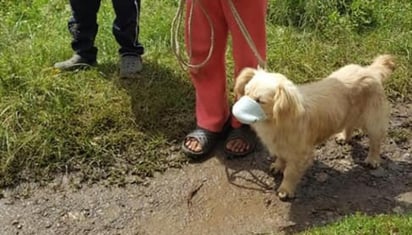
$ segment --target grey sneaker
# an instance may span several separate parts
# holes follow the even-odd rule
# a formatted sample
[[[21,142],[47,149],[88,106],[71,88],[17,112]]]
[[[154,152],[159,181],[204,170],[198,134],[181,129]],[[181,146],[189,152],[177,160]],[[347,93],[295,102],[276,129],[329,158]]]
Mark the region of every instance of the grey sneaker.
[[[124,55],[126,56],[121,56],[120,61],[120,70],[119,74],[120,78],[134,78],[143,68],[142,60],[140,56],[130,55]]]
[[[70,59],[60,62],[55,63],[54,66],[56,68],[62,70],[67,70],[86,69],[97,65],[97,61],[91,61],[84,58],[77,54],[74,54]]]

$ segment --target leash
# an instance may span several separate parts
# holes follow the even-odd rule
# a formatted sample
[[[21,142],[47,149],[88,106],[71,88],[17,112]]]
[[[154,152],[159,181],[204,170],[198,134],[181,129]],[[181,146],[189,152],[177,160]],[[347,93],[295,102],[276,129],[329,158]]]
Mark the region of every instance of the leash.
[[[196,0],[193,0],[189,13],[188,18],[189,25],[188,30],[188,50],[189,54],[188,56],[190,59],[192,50],[191,41],[192,43],[191,37],[192,33],[191,32],[192,18],[195,4],[199,4],[201,10],[207,19],[211,32],[210,46],[207,57],[199,63],[193,64],[187,61],[181,53],[179,42],[179,33],[181,29],[181,25],[184,17],[184,2],[187,0],[180,0],[176,14],[172,21],[171,34],[171,42],[172,50],[176,57],[179,63],[183,70],[186,68],[198,68],[202,67],[210,60],[214,47],[214,30],[212,21],[200,1]]]
[[[200,0],[193,0],[191,7],[189,11],[188,20],[188,50],[189,54],[187,55],[190,59],[191,55],[191,32],[192,18],[195,4],[199,4],[200,9],[207,19],[210,28],[211,34],[210,42],[210,46],[207,57],[202,61],[196,64],[193,64],[187,61],[181,53],[179,42],[179,33],[181,29],[181,25],[184,17],[184,4],[186,0],[180,0],[178,7],[178,9],[172,22],[171,33],[171,42],[172,50],[176,57],[179,63],[183,70],[186,68],[199,68],[203,66],[210,60],[214,47],[214,33],[213,24],[210,18],[202,4]],[[254,42],[242,20],[232,0],[227,0],[229,4],[233,16],[239,28],[248,44],[258,61],[258,64],[260,67],[265,69],[267,66],[266,62],[261,56],[258,51]]]
[[[248,44],[258,61],[259,66],[264,69],[268,68],[267,67],[266,61],[264,60],[263,59],[259,53],[253,40],[249,33],[240,16],[237,10],[236,9],[234,4],[232,0],[227,0],[231,9],[233,15],[240,29]]]

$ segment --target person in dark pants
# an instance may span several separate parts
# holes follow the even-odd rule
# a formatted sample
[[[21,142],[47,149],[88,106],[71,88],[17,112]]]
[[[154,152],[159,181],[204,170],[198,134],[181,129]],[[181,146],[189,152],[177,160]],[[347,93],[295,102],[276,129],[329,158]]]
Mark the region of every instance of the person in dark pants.
[[[54,67],[63,70],[71,70],[90,67],[97,65],[97,53],[98,49],[94,46],[95,39],[98,29],[97,18],[97,14],[100,6],[101,0],[70,0],[70,4],[72,11],[72,15],[68,22],[68,28],[72,36],[71,46],[74,51],[74,55],[70,59],[54,64]],[[128,78],[133,77],[142,70],[142,60],[141,56],[144,52],[144,47],[138,42],[139,30],[139,19],[141,0],[112,0],[112,2],[116,16],[113,25],[112,31],[119,45],[120,65],[120,77]]]

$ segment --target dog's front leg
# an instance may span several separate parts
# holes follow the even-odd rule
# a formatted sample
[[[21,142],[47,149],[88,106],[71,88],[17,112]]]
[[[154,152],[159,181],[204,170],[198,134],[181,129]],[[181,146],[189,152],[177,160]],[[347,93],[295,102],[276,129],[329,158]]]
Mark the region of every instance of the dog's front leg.
[[[367,158],[365,159],[365,163],[370,166],[370,167],[375,168],[379,167],[381,162],[380,151],[381,144],[383,137],[379,136],[370,135],[369,139],[370,137],[369,144],[370,142],[369,152]]]
[[[378,123],[381,123],[379,124],[371,123],[367,123],[366,128],[367,133],[369,137],[369,152],[367,158],[365,159],[365,163],[373,168],[376,168],[380,166],[381,160],[380,153],[381,145],[384,139],[386,130],[386,123],[390,122],[389,121],[385,121],[387,120],[380,118],[382,119],[378,119]],[[380,115],[385,117],[387,116],[385,115]]]
[[[301,156],[295,156],[286,162],[286,166],[283,175],[283,179],[281,184],[277,191],[278,197],[282,200],[286,200],[289,198],[294,198],[296,188],[302,177],[306,171],[308,167],[310,167],[312,162],[312,158],[307,155]]]

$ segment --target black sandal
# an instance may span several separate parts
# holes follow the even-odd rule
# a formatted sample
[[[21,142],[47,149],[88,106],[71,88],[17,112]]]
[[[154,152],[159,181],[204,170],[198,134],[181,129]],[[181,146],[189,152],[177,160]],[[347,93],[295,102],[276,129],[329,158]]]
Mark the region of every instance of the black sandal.
[[[247,155],[254,151],[256,146],[257,138],[256,134],[251,129],[249,125],[243,125],[239,128],[235,128],[230,131],[226,140],[225,139],[224,147],[224,151],[227,157],[229,158],[238,157],[242,157]],[[249,145],[249,149],[245,151],[239,152],[234,152],[226,148],[227,145],[229,141],[236,140],[236,139],[240,139],[242,140]]]
[[[203,156],[211,152],[217,143],[220,138],[221,138],[222,132],[212,132],[202,128],[198,127],[197,128],[188,134],[186,136],[183,142],[182,147],[183,152],[190,157],[195,158]],[[186,142],[190,139],[193,139],[197,141],[200,145],[202,149],[201,151],[194,151],[190,149],[186,146]]]

